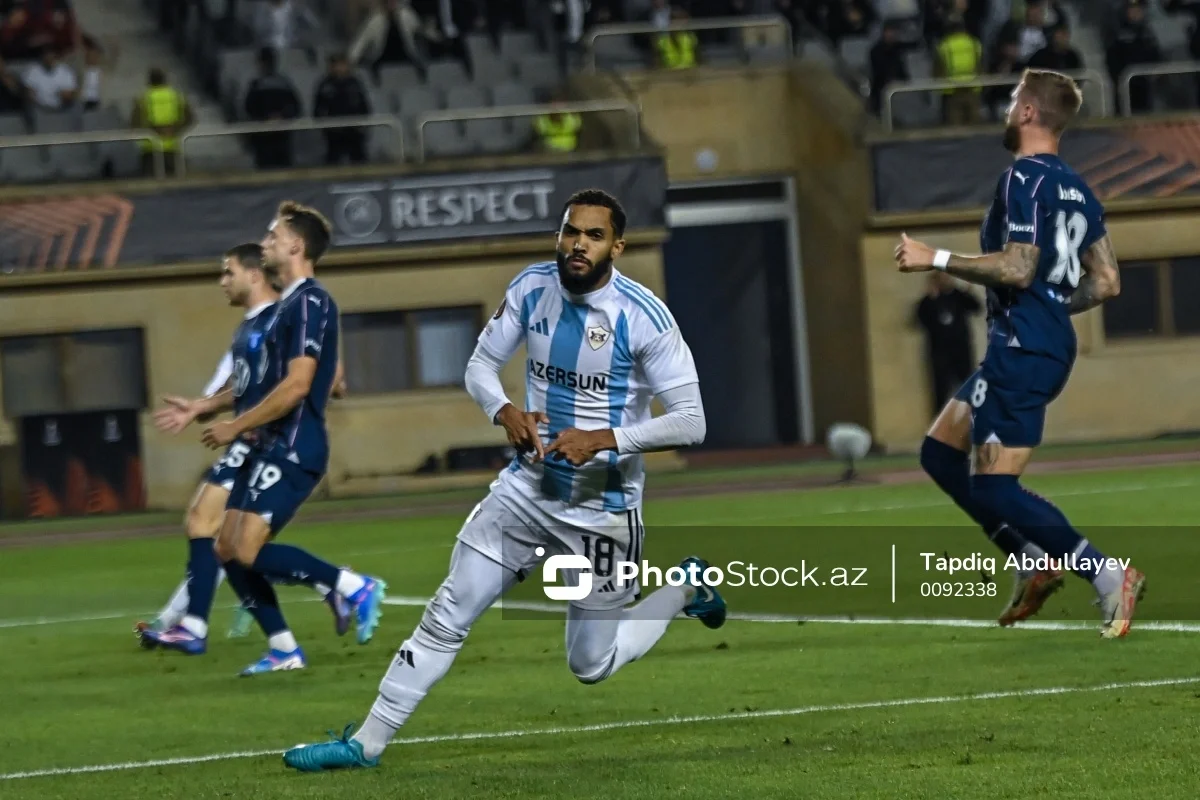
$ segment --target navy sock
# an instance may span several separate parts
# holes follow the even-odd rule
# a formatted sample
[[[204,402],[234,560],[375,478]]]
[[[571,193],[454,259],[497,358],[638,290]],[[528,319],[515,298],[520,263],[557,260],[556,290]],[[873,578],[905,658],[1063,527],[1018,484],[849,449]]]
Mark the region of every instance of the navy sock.
[[[339,568],[322,560],[295,546],[267,542],[261,549],[253,565],[254,570],[273,580],[300,583],[311,586],[319,582],[331,588],[336,588],[339,572]]]
[[[207,622],[210,614],[213,601],[219,564],[214,548],[214,540],[210,537],[189,539],[189,557],[187,568],[189,604],[187,614],[203,620]]]
[[[968,454],[937,440],[927,436],[922,444],[920,462],[923,469],[945,493],[951,497],[957,505],[975,521],[998,547],[1008,555],[1019,554],[1027,541],[1010,525],[973,498]]]
[[[1038,545],[1053,559],[1068,558],[1073,554],[1094,564],[1100,563],[1105,557],[1074,529],[1063,513],[1051,502],[1020,486],[1018,475],[975,475],[973,479],[973,495],[980,504],[994,511],[1002,510],[1006,517],[1031,541]],[[1099,572],[1094,569],[1072,569],[1075,574],[1091,582]]]
[[[269,581],[262,575],[246,568],[236,561],[231,561],[224,565],[228,582],[264,632],[269,637],[288,629],[280,608],[277,596]]]

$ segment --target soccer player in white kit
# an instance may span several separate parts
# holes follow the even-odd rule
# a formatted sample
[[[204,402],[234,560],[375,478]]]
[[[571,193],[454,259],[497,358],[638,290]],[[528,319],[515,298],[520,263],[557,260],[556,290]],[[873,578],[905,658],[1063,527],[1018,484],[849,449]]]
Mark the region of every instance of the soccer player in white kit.
[[[619,561],[641,563],[643,453],[698,444],[704,439],[705,423],[694,359],[667,307],[646,288],[619,273],[612,264],[624,248],[625,213],[616,199],[598,189],[579,192],[567,201],[557,240],[557,261],[533,265],[516,276],[481,336],[466,371],[466,388],[490,418],[503,427],[519,454],[492,484],[490,494],[472,511],[459,533],[447,576],[382,680],[378,696],[363,727],[351,738],[349,725],[340,739],[291,749],[284,756],[285,765],[303,771],[376,766],[386,746],[432,687],[448,672],[473,623],[507,591],[553,555],[583,555],[591,562],[592,592],[568,605],[566,617],[567,666],[582,683],[595,684],[648,653],[680,611],[716,629],[726,621],[725,600],[700,577],[708,563],[691,556],[681,565],[691,578],[682,586],[665,585],[634,606],[625,608],[640,592],[639,582],[618,580],[612,565]],[[527,350],[525,411],[519,410],[506,397],[498,374],[523,342]],[[649,403],[657,395],[667,413],[652,419]],[[579,587],[579,570],[564,570],[566,585]]]

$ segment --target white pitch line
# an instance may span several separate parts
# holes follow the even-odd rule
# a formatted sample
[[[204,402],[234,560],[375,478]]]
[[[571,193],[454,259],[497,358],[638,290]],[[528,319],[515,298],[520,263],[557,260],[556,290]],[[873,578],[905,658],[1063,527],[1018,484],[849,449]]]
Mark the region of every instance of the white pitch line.
[[[961,618],[926,618],[805,615],[788,615],[734,611],[728,613],[727,619],[754,623],[884,625],[990,629],[997,627],[993,620]],[[0,630],[28,627],[134,618],[148,613],[144,609],[86,615],[0,620]],[[1099,623],[1082,620],[1068,621],[1043,621],[1031,620],[1013,626],[1012,630],[1037,630],[1058,631],[1099,629]],[[544,613],[565,613],[566,604],[506,600],[502,600],[492,609],[502,612],[506,609]],[[1200,623],[1157,621],[1135,622],[1135,628],[1140,631],[1158,631],[1192,633],[1200,633]],[[431,598],[399,595],[387,597],[383,604],[400,607],[425,607]],[[300,597],[289,600],[287,604],[319,602],[318,597]],[[234,605],[216,607],[232,609]]]
[[[398,739],[391,742],[393,746],[505,739],[542,736],[561,736],[626,729],[746,720],[793,717],[814,714],[931,705],[941,705],[987,701],[1134,689],[1200,684],[1200,677],[1180,678],[1110,683],[1092,686],[1054,687],[959,695],[924,697],[849,703],[816,705],[794,708],[669,717],[656,719],[628,720],[588,725],[450,734]],[[238,751],[189,757],[35,770],[0,774],[0,781],[134,770],[281,755],[284,750],[258,750],[254,751]]]

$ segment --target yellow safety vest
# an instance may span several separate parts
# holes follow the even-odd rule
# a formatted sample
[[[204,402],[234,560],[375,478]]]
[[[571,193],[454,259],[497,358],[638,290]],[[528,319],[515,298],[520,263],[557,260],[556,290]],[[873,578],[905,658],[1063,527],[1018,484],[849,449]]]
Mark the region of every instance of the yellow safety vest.
[[[661,34],[656,41],[665,69],[685,69],[694,67],[696,62],[695,53],[698,38],[688,30],[673,34],[669,33]]]
[[[946,79],[954,81],[967,81],[976,78],[982,57],[981,43],[967,33],[961,32],[946,36],[938,45],[938,52],[944,68]],[[981,87],[976,86],[971,89],[976,92],[981,92]],[[948,94],[955,90],[946,89],[943,93]]]
[[[577,146],[577,135],[581,125],[581,119],[579,115],[574,113],[559,114],[557,118],[551,115],[543,115],[537,118],[535,123],[536,129],[549,149],[559,152],[573,152]]]
[[[183,120],[184,106],[184,98],[179,92],[168,86],[147,88],[142,100],[146,124],[153,128],[177,125]],[[178,139],[174,137],[165,137],[153,140],[142,140],[141,145],[143,151],[160,150],[164,152],[175,152],[178,148]]]

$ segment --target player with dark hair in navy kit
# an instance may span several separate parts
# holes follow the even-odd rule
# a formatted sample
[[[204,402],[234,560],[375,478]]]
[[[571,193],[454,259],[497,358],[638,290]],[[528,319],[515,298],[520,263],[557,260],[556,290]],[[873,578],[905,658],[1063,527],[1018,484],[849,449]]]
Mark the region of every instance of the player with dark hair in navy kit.
[[[355,617],[359,644],[368,643],[378,625],[386,584],[378,579],[334,566],[297,547],[270,541],[289,521],[318,484],[328,467],[329,450],[324,414],[338,371],[339,318],[337,306],[325,288],[314,277],[315,265],[330,244],[330,225],[317,211],[291,202],[284,202],[262,243],[266,265],[278,272],[283,288],[275,313],[266,331],[261,371],[264,384],[261,401],[232,420],[214,423],[204,430],[202,441],[211,448],[223,447],[240,436],[253,435],[254,447],[238,472],[215,548],[230,583],[269,639],[269,653],[243,671],[242,675],[305,668],[307,661],[283,618],[271,581],[329,586],[347,601]],[[188,652],[203,651],[203,638],[184,628],[159,644]]]
[[[1103,616],[1102,637],[1119,639],[1128,633],[1136,604],[1145,590],[1145,576],[1137,569],[1106,558],[1073,528],[1058,508],[1018,483],[1043,434],[1046,409],[1066,385],[1078,349],[1070,316],[1092,309],[1119,293],[1120,275],[1114,250],[1106,230],[1104,209],[1085,182],[1058,155],[1060,137],[1081,106],[1082,96],[1074,80],[1055,71],[1027,70],[1013,93],[1003,143],[1017,160],[1001,177],[981,232],[982,256],[970,257],[935,249],[904,235],[894,255],[902,273],[938,269],[967,281],[988,286],[989,340],[983,363],[936,419],[922,446],[921,463],[926,472],[1009,555],[1042,568],[1018,570],[1012,599],[998,621],[1005,626],[1031,617],[1062,584],[1063,566],[1093,584]],[[967,453],[976,447],[975,472],[972,476]]]

